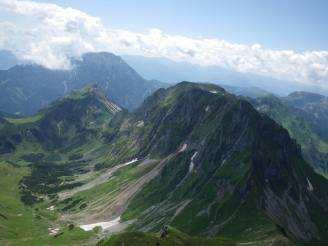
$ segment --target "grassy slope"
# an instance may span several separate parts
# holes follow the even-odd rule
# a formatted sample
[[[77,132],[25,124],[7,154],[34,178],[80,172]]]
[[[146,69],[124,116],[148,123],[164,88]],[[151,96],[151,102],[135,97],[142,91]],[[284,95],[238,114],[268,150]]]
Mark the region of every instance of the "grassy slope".
[[[262,214],[251,209],[257,205],[250,202],[236,209],[239,205],[229,191],[229,186],[232,185],[239,189],[243,188],[249,171],[248,158],[247,153],[241,153],[235,158],[231,155],[231,167],[226,165],[227,169],[223,168],[213,176],[212,180],[202,179],[195,179],[196,175],[192,175],[182,187],[175,192],[171,198],[176,201],[183,202],[191,197],[197,200],[178,215],[173,222],[173,226],[177,226],[181,229],[188,226],[188,218],[196,215],[205,208],[209,208],[209,214],[205,218],[200,216],[194,220],[193,227],[188,228],[190,233],[196,232],[203,223],[210,225],[211,219],[215,219],[217,224],[226,221],[225,215],[232,215],[234,209],[238,212],[227,222],[224,229],[220,231],[221,235],[227,236],[239,241],[257,240],[269,237],[276,237],[277,230],[274,225]],[[112,165],[113,161],[133,156],[137,150],[129,150],[128,146],[133,145],[127,136],[123,134],[121,138],[113,143],[109,142],[105,147],[112,147],[106,151],[102,142],[97,140],[88,142],[84,145],[78,145],[65,150],[59,150],[46,151],[41,149],[47,158],[51,158],[54,163],[60,165],[69,165],[69,155],[74,154],[87,154],[94,157],[86,163],[89,167],[93,167],[100,162],[105,163],[104,167]],[[177,182],[182,179],[188,168],[193,151],[186,151],[175,163],[168,164],[173,168],[163,170],[162,179],[155,180],[149,187],[154,189],[148,193],[147,188],[137,195],[131,207],[124,216],[125,220],[134,217],[154,202],[159,202],[166,198],[160,196],[169,193],[170,189],[175,187]],[[73,197],[74,207],[71,202],[58,206],[56,199],[50,202],[61,209],[74,213],[79,213],[83,216],[85,207],[80,205],[87,204],[87,209],[89,204],[96,200],[102,203],[110,200],[120,186],[139,177],[145,170],[140,171],[132,165],[117,173],[114,178],[105,183],[87,191],[80,192]],[[80,244],[74,239],[85,240],[91,235],[78,229],[71,231],[63,228],[64,234],[55,239],[48,237],[42,238],[47,232],[46,228],[35,228],[41,241],[53,244]],[[182,241],[179,232],[176,236],[173,231],[172,241],[168,243],[189,243],[194,241],[200,243],[222,242],[218,239],[209,239],[191,238],[185,235]],[[222,202],[217,200],[213,206],[209,205],[211,201],[215,201],[214,197],[217,196],[216,181],[229,178],[230,184],[221,184],[227,191]],[[46,226],[55,221],[56,217],[44,209],[49,205],[47,201],[30,208],[32,212],[37,208],[41,212],[46,214],[44,220]],[[10,159],[14,164],[20,160],[20,164],[25,165],[21,158],[23,152],[36,151],[24,147],[28,146],[26,141],[26,145],[22,145]],[[157,237],[152,234],[137,234],[136,240],[140,237],[152,244]],[[211,173],[211,161],[204,158],[202,163],[205,171]],[[201,128],[192,137],[199,140],[208,129]],[[183,135],[180,139],[172,138],[173,142],[172,146],[176,149]],[[197,180],[199,187],[204,184],[203,188],[187,193],[193,188]],[[123,127],[129,122],[123,122],[119,130],[129,130],[131,126]],[[111,238],[112,243],[120,243],[120,236]],[[26,217],[26,223],[34,223],[33,217]],[[231,121],[229,117],[222,125],[228,127]],[[201,103],[211,105],[206,96]],[[135,234],[126,233],[126,237],[133,239]],[[168,99],[163,107],[169,107],[171,103]],[[215,156],[211,153],[204,153],[204,156]],[[213,146],[217,146],[218,142],[213,142]],[[109,129],[109,134],[116,132]],[[239,163],[236,168],[232,163]],[[156,183],[160,181],[167,186]],[[161,131],[167,130],[166,125]],[[149,203],[144,201],[146,196]],[[17,120],[14,124],[21,124]],[[35,149],[42,148],[36,145]],[[138,206],[142,203],[145,207]],[[236,107],[242,106],[236,103]],[[119,156],[113,159],[115,155]],[[135,202],[139,200],[140,204]]]
[[[209,238],[193,237],[183,233],[173,228],[169,228],[169,232],[167,236],[161,239],[159,233],[128,232],[112,236],[108,239],[100,241],[97,246],[115,246],[128,245],[149,246],[153,246],[158,244],[162,246],[169,246],[173,245],[180,246],[197,246],[201,245],[216,246],[224,246],[237,245],[230,240],[222,238]]]
[[[62,229],[63,234],[56,238],[48,235],[48,227],[55,225],[58,214],[56,212],[52,212],[46,209],[46,204],[42,203],[32,207],[27,206],[22,203],[20,199],[19,183],[22,177],[28,173],[28,168],[15,167],[3,161],[0,161],[0,187],[8,187],[5,189],[0,189],[0,244],[3,245],[56,245],[65,245],[79,244],[86,242],[93,233],[87,233],[79,229],[70,230],[63,228]]]
[[[222,237],[211,237],[211,238],[191,236],[184,233],[169,226],[169,231],[168,235],[164,238],[160,238],[160,234],[158,233],[129,232],[113,235],[106,239],[104,239],[98,243],[98,246],[119,246],[128,245],[149,246],[153,246],[157,245],[164,246],[173,246],[171,245],[180,246],[229,246],[238,245],[261,246],[290,246],[295,245],[284,237],[280,236],[276,236],[268,240],[260,240],[250,241],[244,244],[236,242],[230,239]]]
[[[89,240],[93,233],[87,233],[78,228],[69,231],[66,224],[58,223],[59,213],[55,211],[51,212],[45,208],[53,204],[48,195],[59,190],[68,183],[74,181],[75,175],[93,168],[96,164],[106,162],[107,151],[102,139],[101,133],[111,119],[113,112],[108,111],[105,98],[89,92],[93,88],[87,88],[83,90],[58,101],[35,116],[23,118],[3,120],[0,126],[0,134],[11,141],[17,132],[21,137],[21,141],[16,143],[14,152],[0,157],[0,185],[5,188],[0,190],[0,213],[4,216],[0,216],[0,239],[5,243],[23,245],[25,242],[32,245],[78,245]],[[42,133],[46,127],[55,129],[62,121],[69,126],[63,136],[59,131],[58,137],[62,137],[66,142],[63,147],[54,145],[50,148],[37,138],[32,136],[26,129],[34,129]],[[39,203],[28,206],[21,201],[20,181],[25,177],[30,177],[29,184],[33,185],[29,188],[36,197],[43,198]],[[83,141],[75,137],[75,132],[79,123],[73,117],[79,117],[83,125],[89,130],[96,131],[100,134],[92,134]],[[48,227],[59,227],[61,234],[55,238],[48,235]],[[78,110],[77,115],[66,113],[65,108],[71,105],[76,109],[82,109],[86,111]],[[38,184],[44,179],[48,179],[48,176],[53,178],[51,183]],[[86,157],[90,161],[76,161],[82,157]],[[34,194],[41,189],[50,194],[43,193]],[[62,107],[64,112],[56,112]],[[42,126],[45,121],[51,123]],[[47,174],[48,170],[55,173]],[[46,141],[53,141],[49,137]],[[38,166],[43,169],[35,168]]]
[[[46,198],[44,201],[30,206],[25,205],[21,200],[21,196],[19,188],[19,184],[22,179],[31,175],[31,167],[35,166],[35,161],[30,162],[23,159],[23,156],[29,156],[37,154],[43,155],[43,162],[48,166],[63,167],[63,173],[59,173],[58,179],[65,182],[57,187],[57,183],[54,191],[61,188],[66,182],[70,182],[79,177],[78,172],[71,176],[68,168],[76,162],[70,158],[75,155],[79,158],[83,156],[89,159],[86,163],[81,163],[84,170],[94,170],[95,166],[101,164],[99,174],[105,171],[106,168],[113,165],[124,161],[134,155],[134,149],[129,147],[129,140],[123,136],[123,137],[109,148],[110,143],[104,143],[100,138],[89,139],[89,141],[64,149],[46,149],[38,142],[30,142],[24,139],[16,148],[15,152],[9,155],[4,155],[0,164],[0,185],[6,189],[0,190],[0,213],[7,217],[8,211],[1,208],[12,208],[12,213],[20,215],[12,220],[6,220],[0,217],[0,239],[6,244],[22,245],[26,243],[33,245],[80,245],[86,243],[94,243],[96,234],[92,232],[88,233],[76,227],[74,230],[68,230],[69,221],[59,221],[59,215],[64,212],[84,217],[90,214],[87,208],[78,208],[82,204],[87,204],[95,199],[102,203],[114,196],[108,191],[114,191],[114,195],[118,192],[120,185],[124,184],[137,178],[145,172],[149,171],[152,166],[145,166],[141,169],[134,166],[124,168],[124,170],[118,171],[110,181],[97,186],[92,189],[78,193],[66,204],[53,199]],[[23,128],[40,120],[40,118],[35,117],[35,121],[30,119],[26,120],[22,119],[10,121],[18,128]],[[59,227],[63,233],[56,238],[48,235],[48,227]],[[36,169],[36,173],[35,180],[39,180],[47,173],[41,173]],[[55,204],[56,212],[51,212],[45,208]],[[76,199],[81,202],[71,206]],[[37,194],[38,197],[44,197],[45,194]],[[91,176],[82,182],[87,182]],[[7,187],[13,187],[10,191]]]

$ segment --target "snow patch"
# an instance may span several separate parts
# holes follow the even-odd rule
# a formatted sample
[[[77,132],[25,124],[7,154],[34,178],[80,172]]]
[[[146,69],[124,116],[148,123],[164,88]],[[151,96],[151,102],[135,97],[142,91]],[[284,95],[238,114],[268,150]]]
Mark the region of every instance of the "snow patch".
[[[310,191],[314,191],[312,190],[314,189],[312,184],[308,178],[307,176],[306,180],[307,178],[308,187],[306,188]]]
[[[53,206],[48,207],[47,210],[52,211],[54,211],[55,207],[56,206],[51,205]]]
[[[123,167],[136,162],[138,161],[138,158],[136,158],[128,162],[121,164],[120,167]]]
[[[193,161],[196,156],[198,153],[197,151],[196,151],[191,158],[191,161],[189,167],[189,172],[191,173],[193,171],[194,167],[195,166]]]
[[[48,228],[49,235],[54,236],[58,234],[60,229],[58,228],[50,228],[52,227]]]
[[[185,142],[180,149],[179,148],[178,153],[184,152],[186,150],[187,146],[187,145]]]
[[[137,127],[140,127],[144,126],[144,121],[140,120],[142,121],[138,121],[137,123]]]
[[[90,231],[97,227],[101,227],[103,231],[104,230],[107,230],[112,227],[117,225],[120,224],[120,216],[115,219],[110,221],[104,222],[99,222],[91,224],[80,225],[79,227],[85,231]]]
[[[208,91],[213,94],[217,94],[218,92],[219,91],[211,90],[213,91]]]

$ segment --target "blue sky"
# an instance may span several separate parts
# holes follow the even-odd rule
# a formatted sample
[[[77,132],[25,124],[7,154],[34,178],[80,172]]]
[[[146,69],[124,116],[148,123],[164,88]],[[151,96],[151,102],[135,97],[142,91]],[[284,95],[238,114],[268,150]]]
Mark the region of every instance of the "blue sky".
[[[119,1],[109,0],[53,0],[44,2],[50,2],[65,6],[74,7],[94,16],[99,16],[106,25],[110,27],[128,29],[134,31],[143,31],[149,28],[159,28],[167,33],[184,35],[194,37],[203,37],[218,38],[237,43],[248,44],[259,43],[269,48],[276,49],[315,50],[328,49],[328,1],[324,0],[202,0],[165,0],[160,1],[148,0],[123,0]]]
[[[0,0],[0,48],[12,51],[20,58],[30,60],[50,68],[70,68],[70,57],[80,57],[83,53],[105,51],[120,55],[125,54],[139,55],[151,57],[160,57],[202,65],[213,65],[235,70],[239,72],[257,74],[322,87],[328,89],[328,37],[326,23],[328,23],[328,0],[216,0],[188,0],[174,0],[158,1],[142,0],[136,1],[92,0]]]

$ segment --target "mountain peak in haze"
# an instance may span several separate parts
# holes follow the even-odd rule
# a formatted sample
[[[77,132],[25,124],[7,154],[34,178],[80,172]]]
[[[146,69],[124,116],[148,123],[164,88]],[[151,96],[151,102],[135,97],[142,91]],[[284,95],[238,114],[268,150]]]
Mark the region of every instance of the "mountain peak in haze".
[[[0,71],[0,110],[8,113],[26,115],[33,114],[53,101],[75,89],[79,89],[88,84],[97,84],[111,100],[121,107],[133,110],[141,104],[145,97],[152,93],[156,89],[162,87],[162,83],[155,81],[148,81],[144,79],[128,65],[118,56],[106,52],[86,53],[79,59],[72,59],[72,70],[52,70],[35,64],[25,65],[17,65],[7,70]]]
[[[15,55],[11,52],[7,50],[0,50],[0,70],[5,70],[10,68],[20,63],[19,62],[19,61]]]

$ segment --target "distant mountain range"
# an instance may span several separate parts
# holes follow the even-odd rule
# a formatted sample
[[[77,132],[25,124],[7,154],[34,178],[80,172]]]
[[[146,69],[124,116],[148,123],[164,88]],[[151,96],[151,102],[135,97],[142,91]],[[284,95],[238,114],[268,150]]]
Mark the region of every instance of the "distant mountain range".
[[[319,87],[303,85],[297,82],[280,80],[265,76],[246,73],[242,73],[216,66],[202,66],[185,62],[177,62],[164,58],[149,57],[128,55],[123,55],[122,58],[142,76],[148,79],[154,79],[169,83],[176,83],[184,80],[189,81],[209,82],[217,84],[224,87],[226,85],[228,86],[245,88],[254,87],[261,89],[280,96],[285,96],[295,91],[308,91],[328,95],[328,89],[319,88]]]
[[[307,86],[303,86],[298,83],[278,80],[267,77],[249,74],[244,74],[214,66],[203,66],[195,65],[184,62],[176,62],[162,58],[150,58],[139,56],[122,56],[124,60],[117,56],[105,52],[84,54],[81,59],[72,59],[72,70],[52,70],[24,61],[19,61],[10,51],[0,51],[0,111],[18,115],[29,115],[33,114],[56,99],[68,93],[73,89],[78,89],[87,84],[98,83],[114,101],[121,106],[130,110],[139,106],[145,97],[158,88],[169,86],[162,82],[175,83],[186,80],[217,83],[231,93],[252,97],[265,96],[271,94],[285,96],[291,92],[303,90],[323,93],[328,95],[327,91]]]
[[[35,113],[39,110],[58,98],[68,93],[72,90],[81,88],[87,84],[98,84],[112,100],[122,107],[129,109],[135,108],[140,105],[145,97],[158,88],[164,85],[157,81],[148,81],[144,79],[130,67],[119,57],[109,53],[89,53],[83,55],[80,60],[72,59],[73,68],[70,70],[51,70],[41,66],[33,64],[17,65],[6,70],[0,70],[0,111],[13,114],[22,115],[30,115]]]
[[[268,96],[273,95],[273,94],[269,92],[258,87],[241,87],[225,85],[219,85],[222,87],[230,93],[234,94],[238,96],[243,96],[253,98],[265,97]]]

